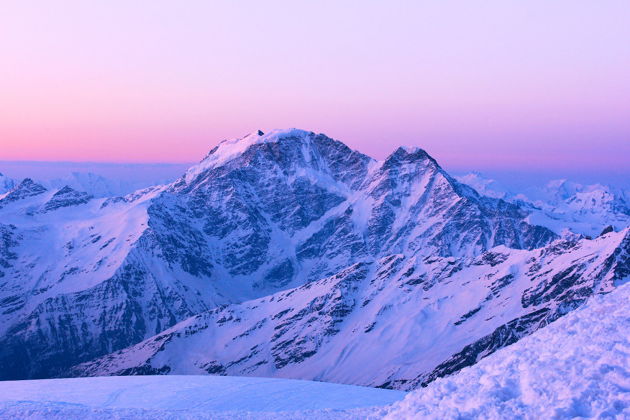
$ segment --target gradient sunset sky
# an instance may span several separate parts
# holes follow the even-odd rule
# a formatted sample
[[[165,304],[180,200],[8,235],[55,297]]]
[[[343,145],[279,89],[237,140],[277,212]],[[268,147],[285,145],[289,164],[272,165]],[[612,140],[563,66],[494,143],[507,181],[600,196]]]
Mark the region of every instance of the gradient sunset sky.
[[[239,137],[254,130],[293,127],[322,132],[376,158],[382,158],[399,145],[418,145],[450,167],[555,169],[628,172],[630,152],[630,4],[627,0],[429,1],[117,1],[51,1],[9,0],[0,2],[0,160],[43,160],[132,162],[197,162],[220,139]]]

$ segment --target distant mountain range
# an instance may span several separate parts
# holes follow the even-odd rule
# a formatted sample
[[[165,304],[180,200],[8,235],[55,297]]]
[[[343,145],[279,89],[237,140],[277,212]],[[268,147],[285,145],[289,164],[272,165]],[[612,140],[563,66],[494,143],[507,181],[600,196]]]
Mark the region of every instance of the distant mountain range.
[[[486,178],[478,173],[472,173],[462,176],[456,177],[459,181],[472,187],[482,194],[507,201],[517,205],[529,213],[528,220],[532,223],[544,226],[560,234],[567,229],[572,232],[592,236],[598,235],[606,226],[612,226],[615,230],[620,230],[630,225],[630,190],[598,184],[588,185],[583,185],[563,179],[551,181],[542,188],[531,187],[521,192],[514,192],[494,180]]]
[[[286,377],[405,389],[411,389],[458,370],[523,337],[584,303],[591,295],[609,291],[630,276],[630,239],[626,198],[605,189],[560,184],[548,201],[531,200],[493,189],[473,176],[456,180],[421,148],[400,148],[379,162],[321,134],[294,129],[259,132],[220,143],[197,165],[170,184],[151,187],[121,196],[107,194],[99,181],[90,177],[72,185],[42,185],[30,179],[0,182],[0,248],[0,379],[14,379],[113,374],[199,373]]]
[[[50,190],[56,190],[64,187],[68,187],[82,192],[86,192],[96,198],[100,198],[126,195],[150,186],[159,184],[164,182],[164,176],[157,176],[142,180],[123,179],[119,176],[115,177],[108,177],[91,172],[72,171],[66,175],[59,177],[54,177],[48,176],[41,179],[35,176],[28,178]],[[21,182],[19,180],[13,179],[0,173],[0,194],[5,194]],[[141,165],[137,165],[139,170],[145,167]]]

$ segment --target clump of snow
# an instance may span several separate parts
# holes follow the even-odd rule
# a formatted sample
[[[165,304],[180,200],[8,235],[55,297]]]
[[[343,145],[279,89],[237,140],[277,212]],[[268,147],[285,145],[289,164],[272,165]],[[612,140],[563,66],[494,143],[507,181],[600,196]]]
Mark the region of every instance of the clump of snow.
[[[421,418],[462,419],[504,419],[509,418],[530,419],[553,418],[630,418],[630,304],[630,285],[624,285],[609,294],[594,297],[588,304],[546,327],[451,377],[439,379],[425,388],[410,393],[404,400],[382,411],[382,415],[390,419]]]

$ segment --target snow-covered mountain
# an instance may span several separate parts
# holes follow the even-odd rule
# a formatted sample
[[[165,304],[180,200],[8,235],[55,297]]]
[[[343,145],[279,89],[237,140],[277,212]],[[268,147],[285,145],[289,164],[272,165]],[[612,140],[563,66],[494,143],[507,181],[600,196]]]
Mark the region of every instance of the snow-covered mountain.
[[[82,171],[74,170],[60,176],[47,175],[40,169],[35,175],[27,177],[48,190],[57,190],[67,186],[78,191],[84,192],[96,198],[123,196],[151,186],[167,184],[178,177],[169,178],[166,174],[157,173],[152,176],[145,176],[138,179],[126,178],[121,175],[113,176],[105,176],[91,172],[86,169]],[[9,177],[0,173],[0,196],[12,189],[24,179],[19,177]],[[155,167],[138,165],[139,172],[144,169],[156,171]],[[127,171],[131,172],[131,167],[120,165]],[[15,170],[16,163],[12,163],[11,169]]]
[[[570,238],[561,242],[553,231],[527,222],[531,214],[519,205],[483,195],[450,177],[423,149],[399,148],[383,161],[375,160],[321,134],[292,129],[253,133],[240,139],[224,141],[175,182],[119,197],[101,198],[72,186],[52,187],[25,180],[0,197],[0,379],[17,379],[124,371],[128,373],[189,371],[213,373],[260,374],[410,388],[474,362],[478,357],[519,338],[582,303],[589,295],[612,288],[627,272],[627,232],[608,234],[594,240]],[[377,349],[389,341],[401,354],[385,353],[382,358],[353,346],[348,340]],[[193,341],[156,351],[163,336],[175,343],[188,334]],[[198,352],[175,365],[171,359],[178,349],[183,354],[194,345]],[[375,364],[361,375],[351,373],[352,366]],[[219,335],[230,351],[220,350],[213,344]],[[332,364],[327,372],[315,367],[317,360]],[[69,370],[72,366],[108,355],[103,359]],[[140,342],[146,357],[137,356]]]
[[[412,389],[469,365],[547,324],[582,304],[593,294],[607,292],[630,278],[630,230],[618,233],[610,233],[594,240],[556,241],[538,250],[513,250],[501,245],[471,260],[458,260],[452,257],[391,255],[370,263],[357,263],[333,276],[253,301],[215,309],[191,318],[152,338],[127,349],[75,368],[74,373],[88,376],[155,373],[273,376],[405,389]]]
[[[138,183],[130,180],[126,181],[107,178],[97,174],[89,172],[73,172],[68,175],[60,178],[54,178],[41,181],[41,184],[50,189],[59,189],[67,186],[79,191],[88,193],[92,196],[100,198],[125,195],[142,188]]]
[[[458,181],[471,187],[476,190],[480,194],[490,197],[498,198],[506,200],[513,199],[514,195],[509,189],[496,180],[485,177],[480,172],[472,172],[464,175],[454,176]]]
[[[531,187],[516,193],[494,180],[485,177],[478,173],[472,173],[456,177],[458,181],[470,186],[483,195],[503,199],[516,205],[529,214],[527,219],[530,223],[546,227],[561,235],[563,230],[568,229],[575,233],[591,236],[596,236],[606,227],[611,226],[616,230],[620,230],[630,225],[630,196],[628,191],[600,184],[584,185],[563,179],[551,181],[541,188]]]

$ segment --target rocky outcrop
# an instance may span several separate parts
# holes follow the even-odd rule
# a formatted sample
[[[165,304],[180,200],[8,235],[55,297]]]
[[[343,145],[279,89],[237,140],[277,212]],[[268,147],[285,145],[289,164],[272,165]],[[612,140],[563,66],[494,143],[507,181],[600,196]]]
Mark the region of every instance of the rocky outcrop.
[[[4,197],[0,198],[0,208],[1,208],[11,203],[22,200],[27,198],[32,197],[45,193],[47,189],[41,185],[34,182],[31,178],[26,178],[19,184],[12,189],[4,195]]]
[[[69,207],[84,204],[91,200],[93,197],[87,193],[74,190],[68,186],[65,186],[57,191],[44,205],[42,211],[47,212],[53,211],[65,207]]]

